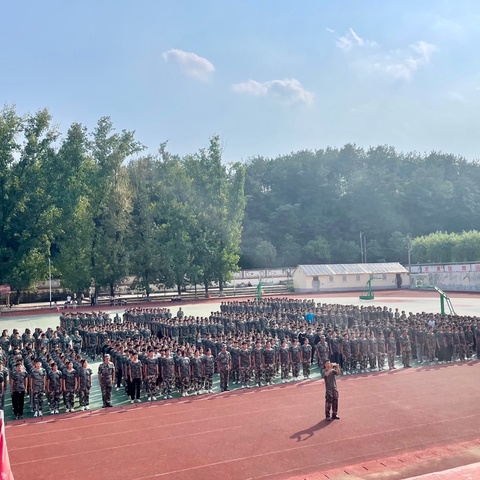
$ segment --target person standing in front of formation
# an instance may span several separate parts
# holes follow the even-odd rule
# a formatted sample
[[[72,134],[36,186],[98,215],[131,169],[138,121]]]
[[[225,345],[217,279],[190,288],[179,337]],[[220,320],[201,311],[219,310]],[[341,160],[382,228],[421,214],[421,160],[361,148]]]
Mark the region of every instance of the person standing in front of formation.
[[[338,406],[339,394],[336,382],[336,376],[340,375],[340,368],[338,364],[332,363],[328,360],[325,363],[323,375],[325,383],[325,417],[327,421],[334,419],[341,419],[338,415]]]
[[[103,408],[112,407],[111,399],[113,384],[114,380],[115,370],[114,364],[110,360],[110,355],[105,353],[103,361],[98,368],[98,377],[102,393]]]
[[[30,372],[30,387],[29,389],[32,396],[32,402],[34,414],[34,417],[43,417],[43,402],[45,393],[46,383],[46,371],[42,368],[42,364],[40,360],[36,360],[34,369]]]

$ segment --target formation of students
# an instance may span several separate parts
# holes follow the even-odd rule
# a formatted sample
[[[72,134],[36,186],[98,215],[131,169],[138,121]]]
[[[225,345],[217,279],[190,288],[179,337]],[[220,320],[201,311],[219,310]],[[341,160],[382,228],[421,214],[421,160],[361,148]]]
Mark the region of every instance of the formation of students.
[[[387,307],[317,304],[312,300],[269,298],[263,300],[223,302],[218,312],[213,312],[207,317],[187,316],[180,307],[175,316],[168,308],[132,308],[112,318],[108,313],[65,313],[60,316],[60,326],[53,329],[8,333],[5,329],[0,338],[0,395],[2,409],[8,382],[10,386],[14,418],[23,418],[25,395],[29,394],[31,411],[34,416],[43,416],[46,396],[51,414],[59,414],[62,401],[65,412],[74,412],[77,403],[81,410],[89,410],[93,371],[88,362],[102,359],[98,369],[98,379],[104,408],[112,407],[112,390],[124,391],[131,403],[173,398],[174,393],[182,396],[212,393],[214,375],[218,374],[221,392],[233,387],[249,388],[310,378],[312,365],[318,365],[321,371],[327,360],[339,365],[343,374],[348,375],[395,368],[401,364],[408,369],[414,360],[417,364],[462,361],[480,357],[480,318],[474,317],[402,312]]]

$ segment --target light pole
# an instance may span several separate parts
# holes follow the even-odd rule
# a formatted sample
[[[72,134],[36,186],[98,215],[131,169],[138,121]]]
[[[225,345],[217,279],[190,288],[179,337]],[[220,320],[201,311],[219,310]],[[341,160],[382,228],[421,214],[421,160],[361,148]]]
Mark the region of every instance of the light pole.
[[[52,285],[51,268],[51,260],[49,256],[48,260],[49,266],[49,295],[50,307],[52,307]]]

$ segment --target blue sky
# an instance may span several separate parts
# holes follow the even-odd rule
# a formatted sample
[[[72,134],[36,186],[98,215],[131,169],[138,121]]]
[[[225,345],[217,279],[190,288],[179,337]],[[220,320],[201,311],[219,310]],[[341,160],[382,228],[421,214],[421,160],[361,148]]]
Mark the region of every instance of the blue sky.
[[[63,133],[74,120],[92,129],[101,116],[110,115],[117,129],[136,130],[138,139],[153,153],[162,141],[168,140],[170,152],[181,154],[191,153],[207,145],[209,136],[216,133],[222,137],[225,161],[245,160],[258,155],[270,157],[302,149],[316,149],[353,143],[365,148],[387,143],[400,151],[429,152],[433,150],[461,155],[471,160],[480,158],[478,144],[480,93],[480,2],[476,0],[342,0],[181,0],[126,0],[43,1],[26,0],[19,2],[6,2],[2,5],[0,103],[15,104],[19,113],[33,112],[47,106]]]

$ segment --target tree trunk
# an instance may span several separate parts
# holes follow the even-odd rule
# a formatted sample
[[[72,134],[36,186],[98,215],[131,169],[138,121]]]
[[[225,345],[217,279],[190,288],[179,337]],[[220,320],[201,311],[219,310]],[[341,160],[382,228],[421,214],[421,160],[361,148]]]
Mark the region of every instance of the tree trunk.
[[[218,281],[219,287],[219,296],[222,297],[224,296],[224,292],[223,291],[224,285],[223,276],[220,274]]]

